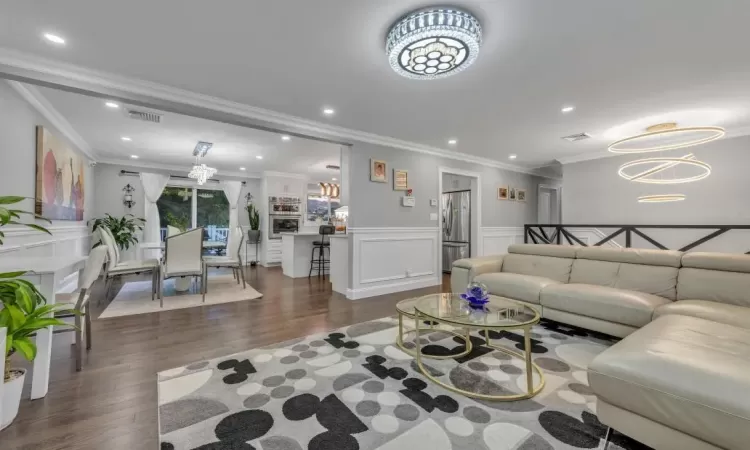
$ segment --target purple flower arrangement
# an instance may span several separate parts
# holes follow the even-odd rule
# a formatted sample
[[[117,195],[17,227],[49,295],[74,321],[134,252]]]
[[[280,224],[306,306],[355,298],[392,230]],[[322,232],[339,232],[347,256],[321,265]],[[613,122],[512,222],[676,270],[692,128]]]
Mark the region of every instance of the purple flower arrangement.
[[[473,309],[484,309],[485,305],[489,302],[489,295],[487,287],[483,283],[474,282],[469,284],[465,293],[460,294],[460,297],[468,302],[469,306]]]

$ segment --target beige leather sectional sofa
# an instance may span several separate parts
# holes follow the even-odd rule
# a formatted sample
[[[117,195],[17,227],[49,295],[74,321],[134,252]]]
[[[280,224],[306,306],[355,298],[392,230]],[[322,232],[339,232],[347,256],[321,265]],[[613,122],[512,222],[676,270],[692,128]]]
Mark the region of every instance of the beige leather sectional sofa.
[[[462,292],[470,281],[479,281],[487,285],[492,294],[521,301],[536,308],[545,318],[625,338],[595,358],[588,368],[590,386],[597,396],[597,415],[602,422],[658,450],[750,449],[750,256],[744,255],[635,249],[620,249],[524,244],[511,246],[506,255],[459,260],[454,263],[451,279],[453,292]]]

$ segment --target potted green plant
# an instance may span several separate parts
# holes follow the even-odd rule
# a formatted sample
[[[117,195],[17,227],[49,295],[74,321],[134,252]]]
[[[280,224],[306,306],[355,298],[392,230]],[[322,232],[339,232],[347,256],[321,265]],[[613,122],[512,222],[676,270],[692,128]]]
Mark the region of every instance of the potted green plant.
[[[137,218],[131,214],[127,214],[120,218],[114,217],[107,213],[104,218],[97,218],[89,221],[89,224],[93,224],[92,231],[96,231],[99,227],[106,227],[111,231],[119,248],[123,250],[128,250],[131,245],[135,246],[138,242],[137,233],[142,230],[146,221],[142,218]],[[99,241],[95,246],[101,245]]]
[[[0,273],[0,297],[3,307],[0,311],[0,328],[6,328],[6,344],[3,355],[5,359],[5,371],[3,375],[3,394],[1,399],[2,405],[0,420],[0,430],[9,425],[17,415],[26,371],[22,369],[11,369],[10,364],[10,356],[17,351],[29,360],[33,360],[36,355],[36,346],[30,336],[37,331],[51,325],[65,326],[68,325],[47,315],[67,309],[65,305],[45,305],[46,301],[33,284],[20,278],[26,272],[13,272],[11,273]],[[33,213],[8,207],[23,201],[26,197],[12,196],[0,196],[0,228],[9,225],[25,226],[49,234],[49,230],[37,224],[19,222],[20,216],[25,215],[48,222],[50,221]],[[0,246],[6,234],[0,229]]]
[[[78,313],[78,311],[69,308],[69,305],[61,304],[45,305],[43,296],[31,285],[27,285],[25,280],[14,279],[25,272],[1,274],[3,286],[3,308],[0,312],[0,327],[7,327],[5,358],[4,389],[2,399],[2,416],[0,420],[0,430],[10,425],[17,415],[26,373],[25,369],[10,367],[10,358],[16,351],[30,361],[35,360],[37,349],[32,337],[36,332],[49,326],[73,326],[55,318],[46,316],[56,313]],[[11,300],[9,293],[11,285],[15,285],[15,299]]]
[[[250,229],[248,232],[248,243],[255,243],[259,242],[261,238],[260,223],[260,218],[258,209],[252,204],[248,204],[246,207],[248,214]]]

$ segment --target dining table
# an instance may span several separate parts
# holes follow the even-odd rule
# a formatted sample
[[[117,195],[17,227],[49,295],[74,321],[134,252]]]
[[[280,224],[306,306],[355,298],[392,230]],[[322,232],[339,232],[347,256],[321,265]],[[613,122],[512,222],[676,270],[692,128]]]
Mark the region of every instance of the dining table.
[[[54,256],[34,257],[30,256],[10,257],[0,259],[0,273],[24,271],[26,273],[20,277],[34,284],[46,300],[46,304],[56,304],[56,292],[62,279],[78,271],[80,277],[87,257],[78,255],[65,256]],[[51,326],[38,330],[35,340],[37,348],[37,353],[33,363],[32,376],[31,399],[39,399],[47,395],[49,385],[53,330]]]

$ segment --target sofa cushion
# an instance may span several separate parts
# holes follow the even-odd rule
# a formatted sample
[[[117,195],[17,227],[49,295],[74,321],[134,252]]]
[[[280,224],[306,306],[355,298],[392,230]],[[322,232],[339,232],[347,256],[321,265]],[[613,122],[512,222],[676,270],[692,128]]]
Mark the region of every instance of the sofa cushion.
[[[710,270],[695,268],[683,268],[679,270],[677,289],[677,300],[697,299],[746,307],[750,307],[750,273],[733,272],[716,270]]]
[[[682,300],[658,307],[654,313],[653,320],[661,316],[668,315],[681,315],[701,318],[712,321],[744,328],[750,329],[750,308],[722,303],[699,300]]]
[[[519,300],[536,304],[540,304],[540,293],[544,287],[554,284],[560,284],[560,282],[552,279],[537,276],[508,273],[488,273],[477,276],[474,280],[485,284],[493,295]]]
[[[502,268],[502,272],[536,276],[548,278],[564,283],[568,282],[573,259],[510,253],[505,255]]]
[[[616,282],[614,287],[621,289],[637,291],[660,296],[672,300],[676,300],[676,288],[679,269],[672,267],[621,263]]]
[[[750,359],[750,330],[692,317],[669,315],[659,318],[598,355],[588,366],[588,377],[591,388],[602,401],[722,448],[731,449],[745,449],[750,441]]]
[[[604,286],[614,287],[617,280],[617,276],[620,267],[620,263],[614,262],[589,260],[583,259],[577,259],[573,261],[569,283],[590,284]]]
[[[750,255],[742,254],[716,253],[708,252],[695,252],[691,253],[686,253],[682,258],[682,267],[735,272],[750,273]]]
[[[670,303],[670,300],[650,294],[601,286],[581,284],[560,284],[545,287],[541,294],[540,301],[543,306],[567,312],[636,327],[644,326],[651,321],[653,313],[656,307]]]
[[[684,254],[678,251],[628,248],[624,248],[578,247],[576,251],[576,259],[582,259],[614,262],[655,266],[663,266],[677,268],[681,267],[681,260]]]
[[[484,273],[500,272],[503,261],[503,255],[488,256],[464,259],[457,260],[453,262],[451,273],[451,286],[452,292],[463,292],[471,281],[478,275]]]
[[[511,254],[522,254],[563,258],[575,258],[577,250],[581,247],[549,244],[514,244],[509,246],[507,252]]]

